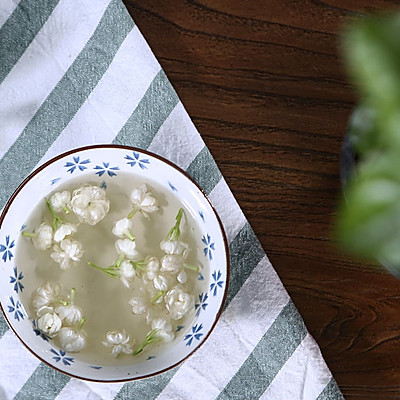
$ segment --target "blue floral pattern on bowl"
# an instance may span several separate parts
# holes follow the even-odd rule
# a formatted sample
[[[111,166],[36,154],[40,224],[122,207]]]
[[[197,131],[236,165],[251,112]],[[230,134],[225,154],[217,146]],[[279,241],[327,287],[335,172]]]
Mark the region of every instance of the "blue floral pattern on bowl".
[[[206,303],[206,302],[208,298],[208,294],[206,293],[202,293],[200,294],[199,295],[199,302],[195,304],[196,316],[197,318],[200,314],[201,310],[206,310],[208,303]]]
[[[66,352],[60,349],[58,353],[55,349],[51,348],[50,351],[50,352],[54,354],[55,356],[52,357],[57,363],[61,361],[64,365],[69,366],[75,361],[73,357],[70,357],[66,355]]]
[[[173,192],[177,192],[178,191],[175,185],[170,182],[169,180],[168,183],[168,184],[171,189]]]
[[[141,158],[141,155],[137,152],[133,151],[132,153],[133,157],[129,155],[127,155],[126,154],[125,159],[129,161],[126,163],[132,167],[133,167],[136,165],[137,165],[143,170],[148,168],[148,166],[150,163],[149,159]]]
[[[201,337],[203,334],[204,333],[200,332],[203,328],[203,325],[201,324],[197,324],[192,327],[191,332],[184,337],[184,341],[188,341],[186,342],[186,346],[191,346],[193,339],[199,341]]]
[[[51,183],[51,185],[55,185],[57,183],[61,180],[61,177],[57,177],[59,178],[55,178],[50,181]]]
[[[22,292],[24,288],[22,281],[24,277],[22,272],[20,270],[19,274],[16,266],[13,268],[14,274],[13,276],[10,276],[10,284],[11,282],[14,286],[14,290],[17,294],[19,291]]]
[[[4,262],[7,262],[7,257],[10,262],[13,256],[13,251],[10,250],[13,249],[15,245],[15,240],[12,240],[11,242],[10,235],[7,235],[5,239],[5,244],[0,244],[0,253],[3,253],[2,257],[1,257]]]
[[[93,168],[98,171],[95,173],[100,177],[105,173],[106,173],[111,177],[115,176],[118,174],[114,171],[120,170],[118,166],[110,167],[110,163],[108,162],[102,162],[102,165],[97,165]]]
[[[215,243],[211,241],[211,237],[208,233],[206,238],[203,234],[202,241],[206,246],[203,250],[204,254],[207,258],[207,255],[211,261],[213,258],[213,253],[211,252],[215,251]]]
[[[71,173],[71,174],[76,170],[80,170],[81,172],[88,168],[88,163],[89,165],[91,161],[88,159],[82,160],[81,162],[80,157],[81,156],[74,156],[71,161],[67,161],[64,167],[67,168],[67,172]]]
[[[214,293],[213,294],[214,297],[215,295],[216,297],[218,288],[223,288],[224,281],[220,280],[222,274],[220,270],[217,272],[218,271],[214,271],[212,274],[213,281],[210,285],[210,292]]]
[[[13,300],[15,299],[11,296],[10,295],[9,300],[11,305],[8,305],[8,312],[14,315],[14,320],[15,318],[18,322],[19,321],[24,319],[23,309],[21,304],[19,300]]]
[[[200,210],[199,212],[198,210],[199,215],[203,222],[205,222],[205,219],[204,212]]]

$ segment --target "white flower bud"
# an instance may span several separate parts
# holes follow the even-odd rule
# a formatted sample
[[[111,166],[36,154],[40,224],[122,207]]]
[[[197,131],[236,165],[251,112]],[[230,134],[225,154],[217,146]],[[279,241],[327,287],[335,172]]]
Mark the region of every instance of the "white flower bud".
[[[61,242],[64,239],[68,236],[69,236],[77,232],[77,226],[69,223],[64,223],[66,224],[63,224],[55,231],[54,236],[54,241],[57,243]]]
[[[140,255],[136,249],[136,245],[135,241],[130,241],[132,240],[125,238],[127,239],[119,239],[115,242],[115,246],[118,253],[119,254],[123,253],[127,259],[133,260],[137,260],[140,256]]]
[[[63,327],[60,331],[58,336],[60,341],[61,346],[65,352],[78,352],[84,348],[86,344],[86,334],[84,330],[79,330],[79,332],[72,328],[68,327]]]
[[[58,314],[64,325],[71,327],[74,327],[78,325],[82,319],[82,312],[81,308],[74,305],[75,304],[70,304],[68,305],[61,305],[57,307],[56,306],[55,312]]]
[[[153,282],[154,288],[157,290],[162,291],[164,292],[168,290],[169,283],[166,277],[162,275],[158,275],[154,278]]]
[[[34,232],[35,236],[32,237],[32,241],[36,249],[41,250],[45,250],[50,248],[52,244],[53,238],[53,231],[52,227],[44,223],[42,223]]]
[[[182,269],[177,276],[177,281],[182,284],[186,283],[187,279],[187,275],[185,270]]]
[[[90,225],[94,225],[101,221],[107,214],[110,206],[109,202],[106,198],[104,190],[97,186],[83,186],[73,192],[73,195],[71,201],[71,207],[73,212],[78,216],[80,221]]]
[[[46,282],[36,289],[32,296],[32,305],[36,312],[43,307],[47,306],[50,307],[58,298],[60,294],[61,288],[61,284],[57,283]]]
[[[71,193],[68,191],[64,191],[62,192],[58,192],[52,195],[50,199],[50,203],[53,209],[56,213],[62,212],[69,208],[70,207]]]
[[[160,244],[160,248],[167,254],[171,254],[182,255],[184,259],[186,258],[189,251],[189,246],[187,243],[177,240],[163,240]]]
[[[172,325],[164,318],[154,318],[151,324],[152,328],[153,329],[157,329],[157,331],[156,336],[160,337],[164,342],[171,342],[174,338],[175,337],[173,331]]]
[[[123,238],[132,236],[131,232],[133,228],[133,224],[132,220],[127,218],[124,218],[117,221],[114,226],[112,232],[114,235],[120,238]]]
[[[69,239],[65,239],[61,241],[60,246],[56,245],[53,248],[54,252],[51,255],[52,259],[59,264],[60,268],[63,270],[69,269],[75,262],[79,261],[83,254],[83,249],[81,243],[75,240]]]
[[[126,260],[121,263],[120,268],[120,279],[124,286],[128,288],[130,287],[130,282],[136,275],[135,269],[134,268],[130,262],[131,261]]]
[[[129,344],[130,338],[126,333],[124,329],[121,331],[111,331],[107,332],[105,341],[101,342],[104,346],[112,348],[112,356],[117,357],[121,352],[127,354],[132,354],[133,350],[132,349],[134,342],[130,343]]]
[[[39,317],[43,316],[43,315],[48,313],[52,313],[54,312],[54,308],[49,306],[43,306],[39,308],[36,313],[37,317]]]
[[[134,297],[130,299],[128,303],[131,307],[132,309],[132,313],[137,314],[143,314],[147,311],[148,307],[148,303],[146,301],[143,297]]]
[[[165,303],[167,308],[170,312],[171,318],[175,320],[179,320],[188,312],[194,308],[194,296],[185,292],[178,286],[167,292],[164,298]]]
[[[50,337],[57,335],[60,330],[62,326],[62,322],[58,315],[55,313],[46,313],[40,317],[37,321],[37,325],[38,329]]]
[[[160,269],[162,272],[177,273],[183,268],[183,257],[180,255],[170,254],[172,255],[165,255],[161,260],[161,267]]]
[[[159,272],[160,265],[159,261],[156,257],[152,257],[147,260],[147,275],[148,279],[153,280],[157,274],[158,270]]]
[[[147,219],[149,214],[158,211],[158,207],[157,200],[153,197],[151,192],[144,183],[140,187],[133,189],[130,195],[130,199],[135,209],[142,213]]]

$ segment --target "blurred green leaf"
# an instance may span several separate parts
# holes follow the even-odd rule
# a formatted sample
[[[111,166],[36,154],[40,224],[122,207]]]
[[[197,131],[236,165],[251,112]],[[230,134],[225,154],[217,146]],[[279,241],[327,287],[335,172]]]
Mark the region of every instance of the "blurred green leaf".
[[[349,185],[346,191],[346,202],[343,201],[339,210],[337,222],[337,236],[344,247],[358,255],[366,257],[393,259],[389,250],[393,241],[397,241],[400,249],[400,158],[396,151],[383,154],[377,154],[361,164]],[[400,253],[398,263],[400,268]]]
[[[377,127],[377,142],[384,146],[395,146],[400,147],[400,101],[400,14],[391,17],[383,16],[366,17],[359,20],[349,29],[345,33],[342,39],[342,44],[345,63],[354,82],[363,97],[368,99],[368,108],[375,110],[375,123]]]
[[[348,131],[351,143],[357,155],[357,167],[346,189],[346,199],[339,207],[336,229],[337,237],[344,247],[357,255],[384,261],[391,271],[400,277],[400,39],[400,13],[392,16],[373,16],[361,18],[352,24],[342,37],[342,48],[345,62],[350,76],[361,95],[361,100],[350,121]]]

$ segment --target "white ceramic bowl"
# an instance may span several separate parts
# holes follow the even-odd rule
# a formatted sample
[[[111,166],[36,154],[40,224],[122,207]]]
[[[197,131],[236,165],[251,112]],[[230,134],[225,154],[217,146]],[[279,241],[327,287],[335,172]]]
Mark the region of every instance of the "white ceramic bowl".
[[[0,218],[0,306],[8,324],[25,346],[38,358],[55,369],[74,377],[89,380],[111,382],[138,379],[163,372],[179,364],[195,351],[207,339],[220,316],[227,291],[229,276],[229,262],[227,242],[220,220],[207,198],[200,189],[187,174],[167,160],[146,151],[125,146],[99,145],[73,150],[56,157],[38,168],[19,186],[6,205]],[[195,294],[197,303],[192,311],[193,318],[188,320],[186,326],[180,327],[175,339],[166,352],[161,352],[155,357],[133,357],[130,364],[121,366],[93,365],[79,359],[79,353],[65,353],[52,339],[44,338],[35,327],[31,310],[25,294],[33,291],[38,282],[30,278],[32,267],[27,260],[17,265],[16,260],[24,260],[23,255],[17,256],[22,241],[27,239],[21,235],[31,211],[45,198],[70,181],[78,177],[105,186],[118,182],[121,186],[128,173],[132,180],[136,177],[154,182],[165,191],[172,193],[179,199],[193,219],[200,233],[196,239],[196,245],[202,267],[199,276],[201,291]]]

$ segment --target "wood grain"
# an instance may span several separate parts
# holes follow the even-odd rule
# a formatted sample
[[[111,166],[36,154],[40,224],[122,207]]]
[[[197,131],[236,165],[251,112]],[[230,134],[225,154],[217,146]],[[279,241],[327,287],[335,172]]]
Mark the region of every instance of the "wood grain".
[[[348,118],[357,98],[345,76],[338,51],[339,35],[345,24],[361,14],[375,10],[394,9],[399,2],[380,0],[210,0],[194,1],[124,0],[129,11],[159,60],[204,139],[308,327],[320,346],[328,365],[347,399],[400,399],[400,282],[381,268],[348,258],[333,243],[330,233],[337,203],[340,196],[339,153]]]

